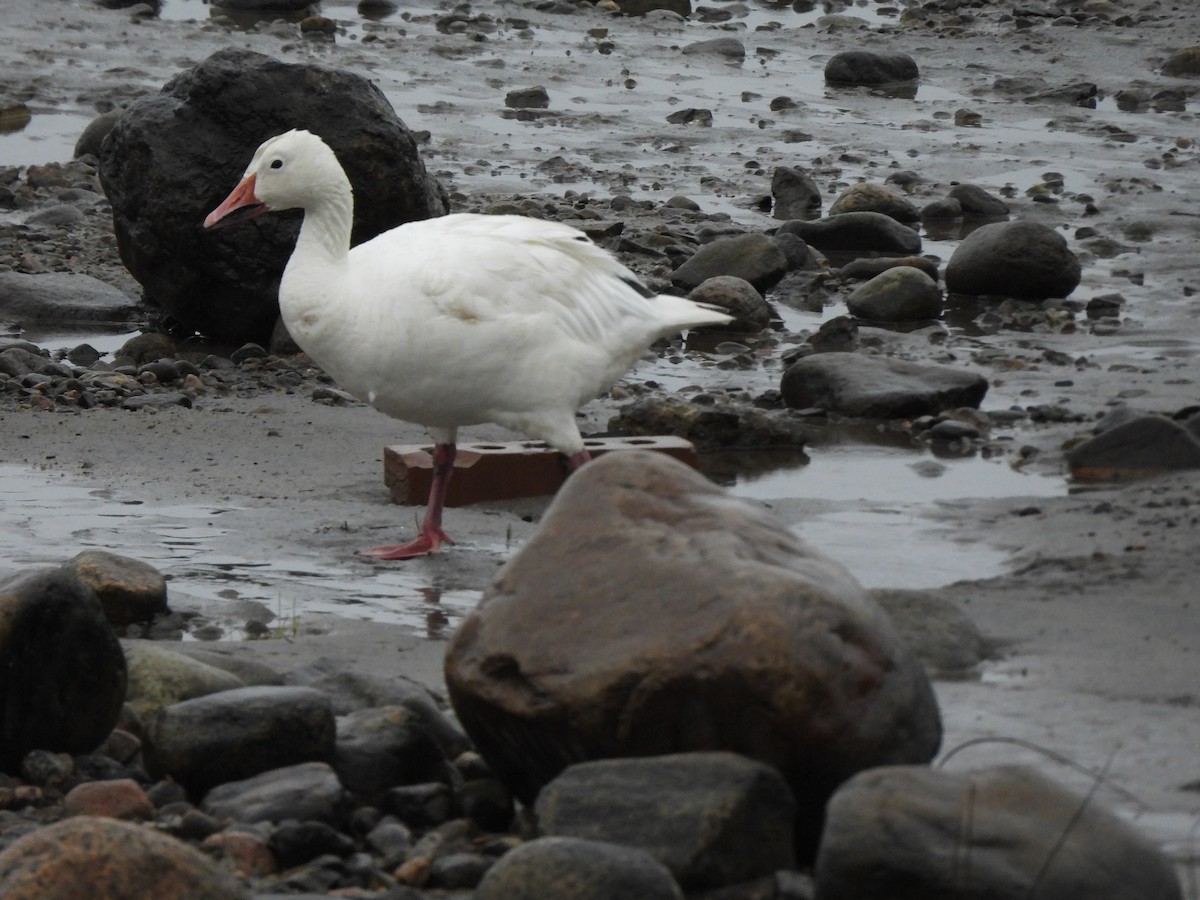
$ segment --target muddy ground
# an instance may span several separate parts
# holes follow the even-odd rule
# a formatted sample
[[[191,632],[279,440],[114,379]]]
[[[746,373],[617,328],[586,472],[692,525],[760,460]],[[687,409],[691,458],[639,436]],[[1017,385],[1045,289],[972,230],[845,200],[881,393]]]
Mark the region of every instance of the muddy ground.
[[[1062,449],[1117,403],[1169,413],[1200,401],[1200,309],[1197,305],[1198,83],[1157,72],[1171,52],[1200,43],[1200,19],[1184,5],[1142,1],[1042,4],[953,4],[858,3],[838,10],[861,24],[775,3],[713,3],[687,22],[662,15],[637,20],[569,4],[457,6],[410,5],[374,23],[348,5],[324,4],[340,29],[333,40],[302,38],[295,24],[232,23],[196,0],[168,0],[156,17],[142,11],[12,0],[0,20],[0,94],[25,101],[37,117],[90,116],[154,91],[176,72],[229,45],[351,69],[375,79],[411,129],[429,131],[425,158],[464,209],[507,198],[576,202],[624,193],[658,203],[681,194],[747,228],[773,225],[761,204],[776,165],[810,169],[831,201],[847,184],[915,171],[914,203],[939,198],[953,182],[972,181],[1007,197],[1014,213],[1060,228],[1085,265],[1077,300],[1118,292],[1125,300],[1118,323],[985,331],[960,318],[937,335],[877,334],[895,353],[978,369],[992,380],[985,411],[1044,406],[1064,410],[1050,421],[1017,420],[992,432],[1001,465],[1023,460],[1040,477],[1063,478]],[[355,548],[394,539],[416,514],[389,504],[381,482],[381,447],[423,440],[420,431],[359,406],[323,406],[298,393],[264,392],[262,396],[201,398],[195,408],[139,415],[109,409],[48,413],[5,406],[0,412],[0,462],[75,497],[6,516],[6,567],[61,561],[87,543],[139,556],[179,575],[207,566],[210,588],[179,597],[209,611],[250,594],[280,613],[280,640],[220,644],[227,652],[261,654],[283,664],[326,653],[372,671],[403,671],[438,686],[440,643],[492,573],[535,528],[542,500],[450,510],[446,523],[460,544],[435,559],[383,565],[353,558]],[[1098,796],[1134,816],[1195,875],[1200,813],[1200,617],[1197,610],[1200,473],[1129,484],[939,503],[931,513],[949,542],[1006,553],[1002,574],[933,588],[966,609],[1002,652],[973,680],[939,683],[952,767],[992,762],[1030,763],[1083,788],[1091,780],[1023,743],[1046,749],[1112,781]],[[922,76],[915,97],[825,88],[821,72],[832,53],[855,48],[902,50],[917,60]],[[55,255],[51,239],[24,266],[84,270],[128,288],[106,252]],[[794,485],[770,505],[794,527],[828,506],[806,499],[802,468]],[[549,112],[520,121],[504,109],[508,90],[545,85]],[[770,387],[779,371],[766,363],[750,373],[698,368],[685,377]],[[713,37],[737,37],[747,49],[744,61],[682,53],[682,48]],[[801,336],[840,311],[836,297],[819,313],[783,310],[786,332]],[[1039,93],[1082,82],[1098,86],[1095,109]],[[712,110],[712,128],[668,124],[667,115],[691,107]],[[842,559],[852,570],[869,568],[873,544],[894,538],[863,534],[861,558]],[[958,238],[926,235],[925,251],[946,262]],[[670,267],[642,258],[627,260],[649,279],[664,279]],[[587,422],[601,428],[616,404],[609,398],[587,408]],[[498,429],[480,428],[467,438],[507,439]],[[630,380],[665,379],[650,365]],[[1091,11],[1066,22],[1056,14],[1078,7]],[[778,96],[796,101],[790,109],[771,109]],[[1154,104],[1163,89],[1182,100]]]

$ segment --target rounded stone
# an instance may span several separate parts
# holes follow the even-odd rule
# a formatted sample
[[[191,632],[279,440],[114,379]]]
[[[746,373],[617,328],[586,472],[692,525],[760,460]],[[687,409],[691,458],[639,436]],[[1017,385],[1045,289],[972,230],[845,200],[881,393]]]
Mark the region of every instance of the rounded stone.
[[[15,772],[25,754],[35,749],[76,753],[89,753],[106,738],[118,721],[127,687],[125,658],[94,591],[63,569],[49,569],[18,574],[0,584],[0,690],[0,770]]]
[[[849,313],[863,320],[886,323],[915,322],[939,318],[942,311],[942,298],[939,286],[930,276],[915,267],[897,266],[886,270],[855,289],[846,300]]]
[[[7,900],[141,900],[246,900],[248,895],[231,875],[202,853],[183,842],[151,828],[110,819],[82,816],[71,818],[27,834],[0,853],[0,895]]]
[[[475,900],[629,900],[682,900],[683,894],[668,870],[645,851],[602,842],[572,838],[542,837],[525,843],[505,854],[483,877],[474,894]]]
[[[980,227],[967,236],[954,251],[945,271],[945,281],[948,292],[971,295],[988,295],[1032,299],[1068,297],[1081,281],[1081,264],[1061,234],[1046,225],[1026,220],[995,222]]]

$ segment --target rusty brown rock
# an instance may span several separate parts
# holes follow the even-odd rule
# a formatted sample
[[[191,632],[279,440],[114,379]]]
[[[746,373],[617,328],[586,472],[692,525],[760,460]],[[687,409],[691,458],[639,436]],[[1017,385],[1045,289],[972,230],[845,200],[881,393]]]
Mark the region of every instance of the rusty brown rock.
[[[102,550],[89,550],[78,554],[65,564],[64,568],[93,590],[99,598],[108,621],[116,626],[148,621],[156,615],[168,612],[166,579],[157,569],[144,562]]]
[[[920,218],[920,210],[908,200],[883,185],[868,183],[859,183],[850,186],[837,198],[829,208],[828,215],[833,216],[849,212],[873,212],[880,213],[903,223],[917,222]]]
[[[24,836],[0,853],[0,895],[7,900],[140,900],[245,900],[248,896],[235,879],[203,854],[181,841],[144,826],[114,820],[80,816],[68,819]]]
[[[250,877],[259,878],[278,873],[279,869],[276,859],[265,841],[256,835],[243,831],[230,831],[212,834],[202,842],[202,849],[222,861],[224,865],[240,877]]]
[[[144,790],[133,779],[114,779],[99,781],[83,782],[70,790],[64,799],[65,812],[73,816],[88,816],[127,820],[149,820],[154,818],[155,811],[153,804]]]
[[[826,800],[839,783],[862,769],[894,762],[928,762],[940,743],[940,718],[929,682],[885,616],[844,568],[806,545],[759,507],[730,497],[704,477],[669,459],[633,451],[596,460],[573,475],[546,513],[538,532],[498,574],[453,638],[446,654],[446,682],[460,721],[497,774],[527,803],[568,764],[584,760],[727,749],[776,766],[797,796],[797,853],[811,859]]]

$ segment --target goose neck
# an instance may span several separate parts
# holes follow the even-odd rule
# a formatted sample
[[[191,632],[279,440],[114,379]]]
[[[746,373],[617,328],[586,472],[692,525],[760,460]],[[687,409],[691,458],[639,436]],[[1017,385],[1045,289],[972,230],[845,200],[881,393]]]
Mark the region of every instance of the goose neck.
[[[296,251],[310,258],[317,256],[328,259],[341,259],[349,252],[353,222],[353,199],[348,182],[322,193],[305,207],[305,213],[297,243]]]

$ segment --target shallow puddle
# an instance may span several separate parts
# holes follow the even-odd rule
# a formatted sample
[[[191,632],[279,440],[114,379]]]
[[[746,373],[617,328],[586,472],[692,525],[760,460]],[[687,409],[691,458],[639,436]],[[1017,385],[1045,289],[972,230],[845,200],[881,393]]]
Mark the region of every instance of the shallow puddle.
[[[28,118],[18,127],[0,128],[0,166],[25,166],[72,159],[74,153],[74,147],[83,131],[96,115],[85,110],[57,109],[32,109]]]
[[[58,565],[75,553],[98,548],[152,564],[167,577],[170,603],[173,609],[196,611],[219,625],[226,639],[241,638],[240,628],[256,609],[243,603],[259,604],[276,617],[270,627],[286,631],[292,622],[317,614],[329,614],[408,626],[422,636],[445,638],[456,623],[478,601],[478,592],[445,587],[403,567],[364,567],[323,555],[279,557],[267,562],[230,552],[245,527],[239,519],[240,506],[189,504],[156,505],[124,500],[113,494],[55,474],[22,466],[0,465],[0,529],[4,550],[0,563],[0,578],[24,568]]]
[[[735,495],[767,502],[801,538],[843,563],[866,588],[924,588],[1003,574],[1008,554],[996,548],[957,539],[952,529],[939,520],[939,507],[946,503],[962,504],[974,499],[1063,496],[1068,491],[1065,478],[1025,474],[1000,461],[974,457],[935,459],[925,451],[858,445],[807,449],[805,463],[795,454],[791,465],[718,479]]]
[[[198,611],[220,627],[223,638],[237,638],[258,604],[275,617],[271,629],[283,629],[308,615],[327,614],[405,625],[421,635],[444,639],[478,600],[479,590],[448,583],[416,566],[369,566],[316,551],[269,559],[239,555],[238,535],[251,525],[237,504],[157,505],[133,501],[55,473],[22,466],[0,465],[0,534],[5,536],[0,576],[22,568],[60,564],[64,558],[87,549],[107,550],[145,561],[168,577],[172,608]],[[1006,554],[983,545],[962,543],[931,517],[939,502],[974,497],[1050,495],[1066,491],[1062,480],[1022,475],[1001,464],[972,458],[941,463],[924,454],[877,448],[841,447],[814,451],[806,465],[802,454],[778,458],[755,474],[716,476],[736,496],[769,501],[802,537],[842,562],[868,587],[923,587],[1000,574]],[[820,501],[818,512],[790,522],[788,500]],[[499,546],[482,550],[503,560],[512,550]]]

